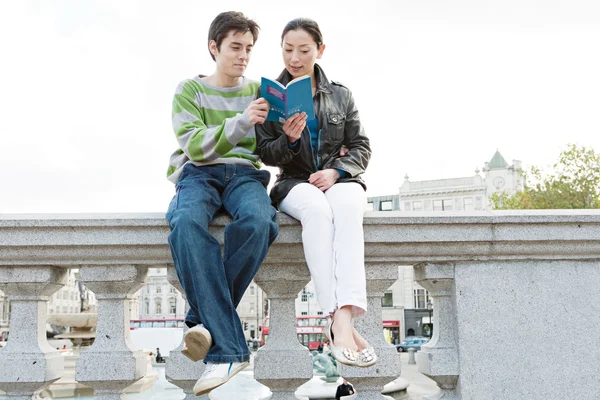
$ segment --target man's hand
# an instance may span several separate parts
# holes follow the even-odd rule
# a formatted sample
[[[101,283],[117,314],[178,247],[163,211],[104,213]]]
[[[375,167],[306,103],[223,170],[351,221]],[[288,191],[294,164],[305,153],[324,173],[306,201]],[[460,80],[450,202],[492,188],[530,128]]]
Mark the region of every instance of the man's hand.
[[[303,112],[294,115],[287,119],[283,125],[283,129],[286,134],[288,138],[289,143],[294,143],[300,138],[303,131],[306,125],[307,114]]]
[[[310,175],[309,179],[309,183],[313,184],[315,186],[322,191],[325,191],[331,187],[338,179],[340,175],[338,171],[334,169],[326,169],[317,172]]]
[[[247,114],[252,125],[259,124],[263,124],[267,117],[269,109],[269,103],[262,97],[257,99],[250,103],[245,111]]]
[[[348,148],[344,145],[343,145],[340,150],[339,155],[341,157],[343,157],[348,153],[349,149],[350,148]]]

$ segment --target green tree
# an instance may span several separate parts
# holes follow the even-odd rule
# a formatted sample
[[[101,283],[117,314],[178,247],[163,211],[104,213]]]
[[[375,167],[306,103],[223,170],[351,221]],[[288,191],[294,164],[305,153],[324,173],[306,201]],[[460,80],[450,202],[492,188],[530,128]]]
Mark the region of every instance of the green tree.
[[[560,155],[551,172],[545,173],[534,165],[528,173],[521,170],[525,184],[524,190],[511,195],[505,192],[494,193],[491,198],[492,208],[497,209],[579,209],[600,208],[600,153],[596,153],[592,148],[570,144]]]

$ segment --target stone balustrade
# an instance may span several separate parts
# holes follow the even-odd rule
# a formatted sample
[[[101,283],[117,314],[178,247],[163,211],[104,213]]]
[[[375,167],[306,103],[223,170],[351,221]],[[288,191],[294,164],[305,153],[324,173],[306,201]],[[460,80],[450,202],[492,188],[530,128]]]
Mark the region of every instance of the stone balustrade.
[[[364,221],[369,315],[359,322],[359,329],[377,350],[381,361],[369,369],[342,367],[341,374],[353,382],[362,399],[381,399],[381,387],[401,374],[400,359],[395,349],[383,340],[380,296],[397,278],[397,265],[414,265],[416,279],[434,297],[434,337],[417,355],[418,370],[435,380],[442,391],[429,399],[598,399],[597,381],[600,374],[600,290],[600,211],[560,211],[532,212],[483,212],[466,214],[430,213],[368,212]],[[78,360],[75,379],[94,388],[99,399],[118,399],[125,388],[140,379],[146,371],[140,351],[129,341],[127,301],[144,282],[149,267],[173,266],[167,242],[168,228],[162,214],[0,215],[0,288],[12,303],[10,341],[0,352],[0,389],[12,399],[29,399],[38,391],[60,378],[63,371],[62,358],[45,340],[46,300],[66,282],[66,268],[80,268],[82,279],[98,298],[97,340]],[[270,388],[274,399],[291,399],[296,388],[312,377],[310,353],[296,341],[294,300],[309,278],[302,251],[300,225],[293,219],[279,214],[280,233],[256,279],[271,300],[271,329],[268,343],[256,354],[254,374],[256,379]],[[203,367],[188,360],[176,350],[172,351],[166,367],[166,376],[192,399],[191,389]],[[216,218],[211,229],[222,242],[226,216]],[[169,268],[170,281],[178,287],[173,269]]]

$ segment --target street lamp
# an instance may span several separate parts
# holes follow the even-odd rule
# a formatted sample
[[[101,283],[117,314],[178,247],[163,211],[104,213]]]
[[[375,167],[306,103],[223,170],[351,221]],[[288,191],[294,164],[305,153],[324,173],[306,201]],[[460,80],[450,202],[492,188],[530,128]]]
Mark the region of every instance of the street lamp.
[[[431,299],[430,298],[427,302],[426,306],[429,313],[430,332],[429,333],[431,339],[433,332],[433,326],[432,315],[433,305],[431,301]]]

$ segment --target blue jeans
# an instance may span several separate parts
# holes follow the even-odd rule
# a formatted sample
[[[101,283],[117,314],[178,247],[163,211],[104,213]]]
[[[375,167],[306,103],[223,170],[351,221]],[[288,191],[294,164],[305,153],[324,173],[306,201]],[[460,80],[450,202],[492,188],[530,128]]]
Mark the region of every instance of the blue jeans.
[[[171,231],[168,239],[177,273],[190,306],[186,319],[187,324],[203,324],[213,337],[213,345],[203,362],[223,363],[249,361],[249,351],[236,308],[267,253],[269,247],[278,234],[278,226],[275,220],[276,214],[266,190],[270,177],[269,171],[233,164],[222,164],[199,167],[187,163],[176,186],[176,193],[170,204],[166,215]],[[208,232],[209,223],[222,207],[231,215],[233,221],[225,226],[223,257],[219,241]]]

